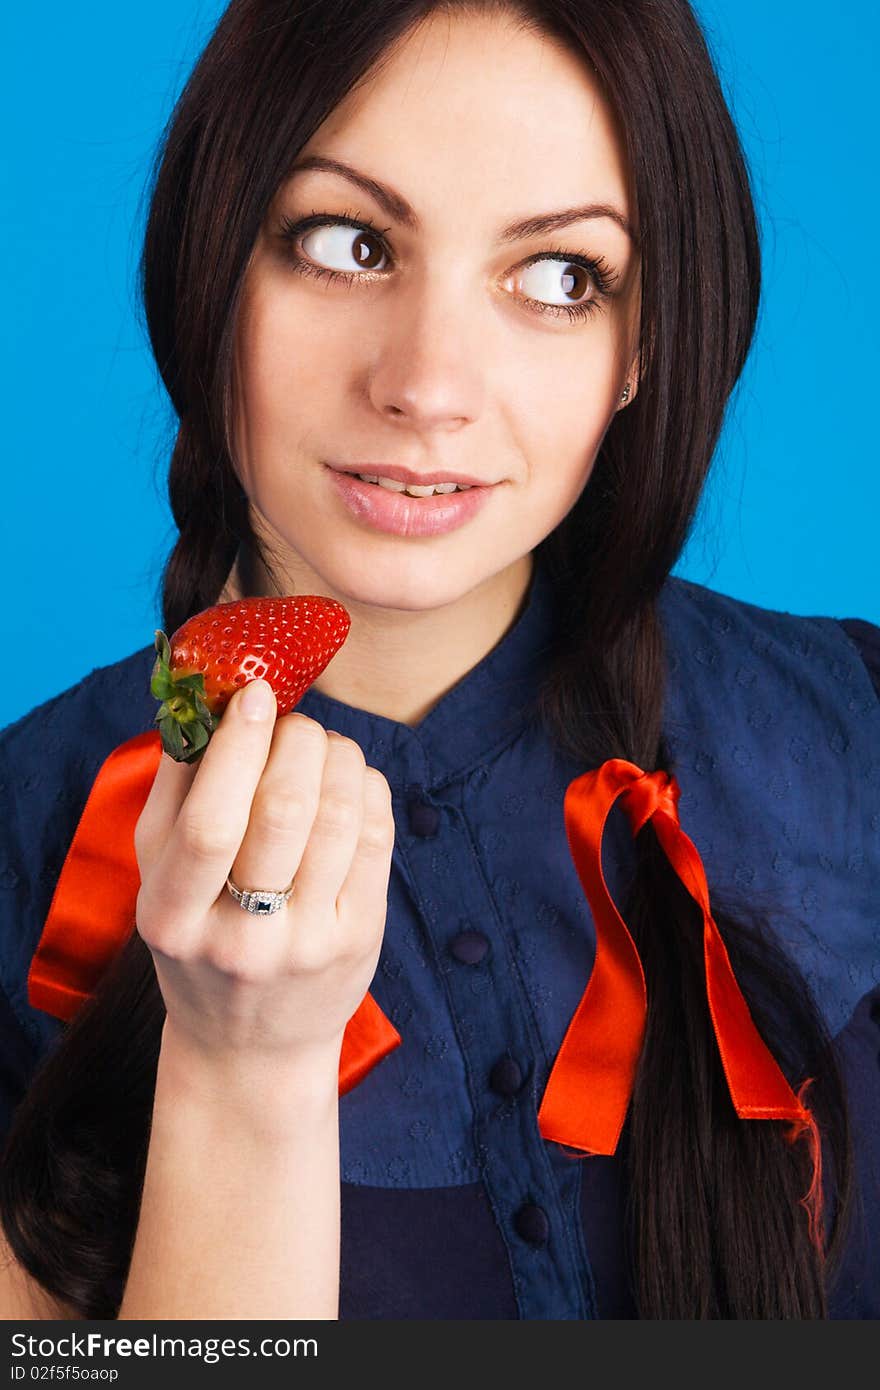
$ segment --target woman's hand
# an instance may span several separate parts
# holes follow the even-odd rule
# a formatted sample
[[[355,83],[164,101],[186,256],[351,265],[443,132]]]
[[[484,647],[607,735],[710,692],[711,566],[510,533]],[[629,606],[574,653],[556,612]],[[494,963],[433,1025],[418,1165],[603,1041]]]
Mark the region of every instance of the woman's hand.
[[[346,1024],[365,996],[375,971],[384,930],[394,829],[390,790],[383,774],[368,765],[358,744],[295,712],[276,720],[275,696],[265,681],[253,681],[233,697],[199,764],[177,763],[164,753],[134,835],[141,883],[137,901],[137,929],[152,952],[170,1026],[186,1048],[209,1060],[299,1063],[312,1055],[337,1053]],[[290,899],[277,913],[260,917],[243,911],[224,885],[229,874],[242,889],[284,889],[295,879]],[[264,715],[251,708],[251,696],[268,695]]]

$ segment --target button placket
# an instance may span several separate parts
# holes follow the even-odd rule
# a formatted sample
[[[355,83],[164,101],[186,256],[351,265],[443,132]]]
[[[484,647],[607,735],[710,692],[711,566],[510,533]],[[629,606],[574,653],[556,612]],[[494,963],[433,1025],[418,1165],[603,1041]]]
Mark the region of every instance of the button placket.
[[[516,1060],[509,1056],[503,1056],[494,1064],[489,1074],[489,1085],[495,1093],[507,1099],[513,1098],[520,1091],[523,1081],[523,1072]]]
[[[437,835],[441,818],[441,814],[439,808],[428,801],[423,795],[412,794],[407,797],[406,805],[409,828],[411,833],[421,838],[432,838]]]
[[[514,1215],[514,1227],[520,1237],[530,1245],[536,1248],[540,1248],[546,1245],[550,1235],[550,1226],[549,1219],[543,1208],[534,1203],[529,1202],[523,1204]]]
[[[450,954],[461,964],[468,965],[478,965],[483,961],[489,950],[489,941],[483,933],[473,930],[465,930],[453,937],[449,943]]]
[[[531,1060],[540,1050],[521,983],[504,938],[498,910],[474,853],[470,831],[456,805],[430,806],[437,814],[437,829],[426,835],[419,830],[433,826],[434,818],[420,819],[426,798],[410,787],[407,804],[410,832],[403,849],[446,994],[467,1072],[476,1116],[476,1138],[486,1190],[508,1248],[522,1318],[560,1317],[578,1320],[595,1316],[591,1273],[578,1238],[577,1182],[560,1182],[549,1147],[538,1131],[533,1079],[526,1090],[523,1077],[532,1072]],[[455,866],[454,874],[437,874],[436,865],[444,859],[437,842]],[[424,884],[430,885],[430,911],[420,902]],[[476,993],[472,986],[477,975],[486,978],[488,987]]]

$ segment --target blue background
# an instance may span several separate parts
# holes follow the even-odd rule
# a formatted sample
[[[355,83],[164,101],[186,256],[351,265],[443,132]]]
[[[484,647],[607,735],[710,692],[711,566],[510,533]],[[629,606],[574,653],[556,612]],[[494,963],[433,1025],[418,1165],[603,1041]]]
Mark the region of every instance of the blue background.
[[[15,6],[6,17],[1,105],[5,168],[0,193],[6,307],[0,365],[5,388],[7,518],[3,551],[6,675],[0,694],[0,726],[92,671],[149,643],[159,619],[156,585],[175,534],[163,488],[174,428],[137,313],[135,279],[149,163],[171,105],[224,6],[218,1],[155,0],[130,7],[106,0],[73,6]],[[676,573],[766,607],[880,621],[876,555],[880,498],[873,401],[877,374],[876,189],[866,166],[875,141],[877,10],[865,0],[828,7],[757,0],[704,0],[698,5],[752,169],[765,250],[764,301],[757,339],[723,439],[694,534]]]

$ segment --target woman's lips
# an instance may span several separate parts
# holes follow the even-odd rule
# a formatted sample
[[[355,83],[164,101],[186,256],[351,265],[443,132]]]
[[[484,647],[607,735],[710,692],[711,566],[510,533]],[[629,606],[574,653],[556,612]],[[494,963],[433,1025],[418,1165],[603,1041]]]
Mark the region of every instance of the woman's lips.
[[[486,503],[496,485],[475,485],[465,491],[418,498],[365,482],[353,474],[345,474],[325,465],[332,482],[343,501],[353,515],[374,529],[403,536],[435,536],[454,530],[475,516]]]

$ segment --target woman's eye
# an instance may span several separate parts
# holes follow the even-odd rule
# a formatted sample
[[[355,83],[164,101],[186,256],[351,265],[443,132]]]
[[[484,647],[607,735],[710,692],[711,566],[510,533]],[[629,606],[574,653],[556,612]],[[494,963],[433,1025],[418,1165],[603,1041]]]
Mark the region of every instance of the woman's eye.
[[[352,264],[363,270],[383,269],[382,259],[385,253],[378,236],[368,231],[355,229],[346,225],[326,225],[313,228],[301,236],[300,243],[310,258],[329,269],[345,273],[351,273]]]
[[[558,258],[543,258],[528,265],[514,276],[518,288],[528,299],[564,308],[579,305],[596,298],[596,286],[590,272],[579,263]]]
[[[371,279],[370,272],[384,276],[392,265],[386,246],[384,231],[348,212],[344,218],[318,220],[318,213],[305,222],[283,217],[279,230],[294,269],[300,274],[352,286],[360,279],[368,284]],[[582,319],[601,310],[614,292],[619,277],[601,257],[587,258],[558,247],[535,258],[507,277],[503,287],[520,298],[529,312],[572,320]]]

